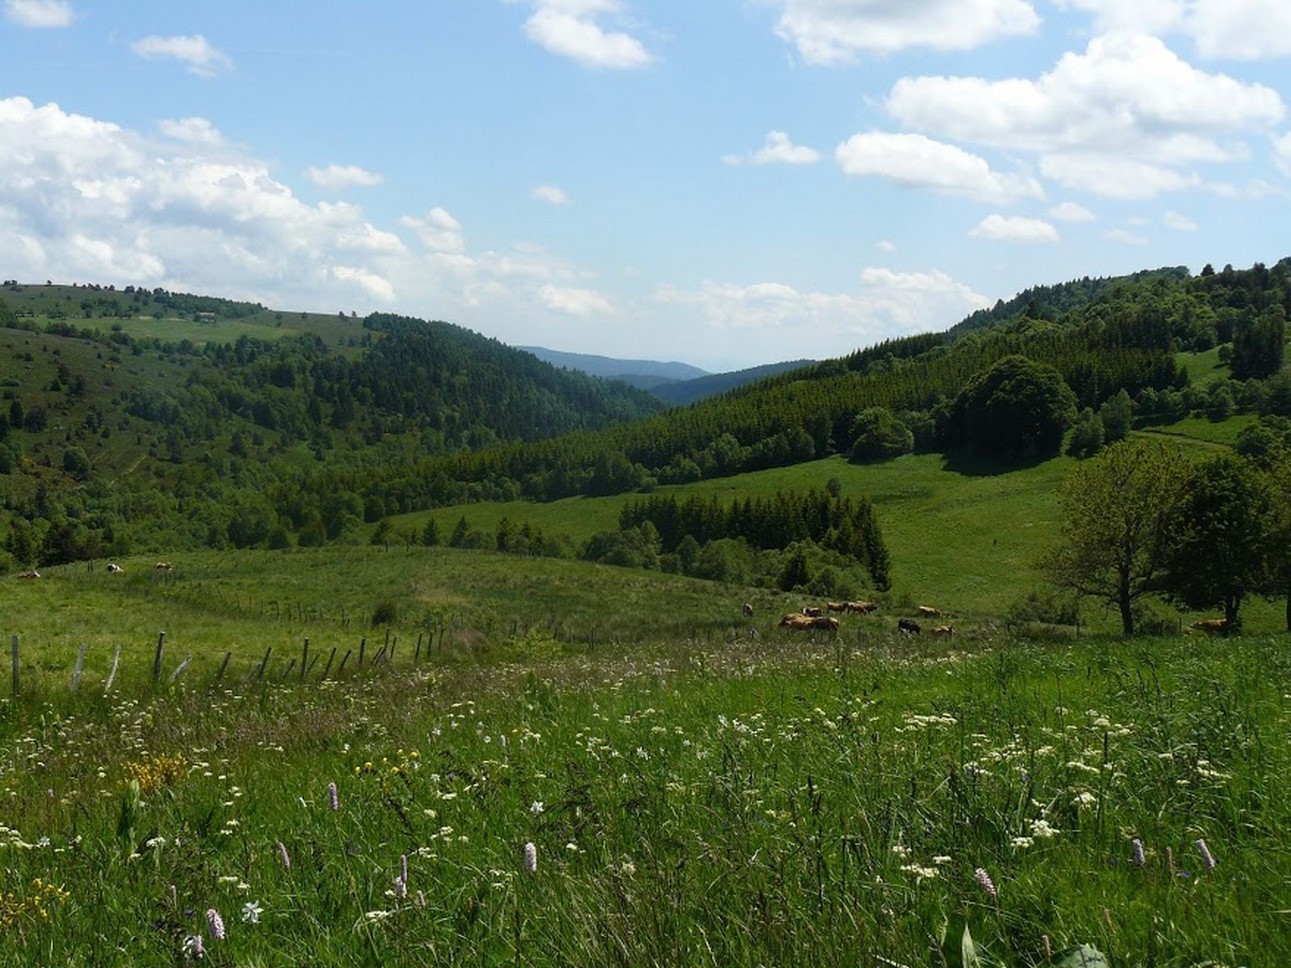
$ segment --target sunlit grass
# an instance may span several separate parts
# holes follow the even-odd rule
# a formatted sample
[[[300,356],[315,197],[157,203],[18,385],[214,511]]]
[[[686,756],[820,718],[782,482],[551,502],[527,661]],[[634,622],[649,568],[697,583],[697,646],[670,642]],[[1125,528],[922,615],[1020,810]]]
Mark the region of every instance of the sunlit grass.
[[[887,634],[859,646],[831,641],[761,642],[695,649],[661,644],[644,657],[564,657],[488,666],[431,664],[321,685],[271,683],[52,695],[5,704],[0,726],[0,801],[7,805],[0,845],[15,894],[0,964],[75,963],[89,949],[101,964],[174,964],[197,936],[213,964],[939,964],[959,947],[963,926],[1000,965],[1048,965],[1073,944],[1091,944],[1116,964],[1282,964],[1291,954],[1284,918],[1291,759],[1285,744],[1291,671],[1277,640],[1091,642],[1054,648],[1007,640],[909,644]],[[206,911],[219,911],[226,937],[213,937]],[[526,872],[525,845],[533,843],[536,871]]]

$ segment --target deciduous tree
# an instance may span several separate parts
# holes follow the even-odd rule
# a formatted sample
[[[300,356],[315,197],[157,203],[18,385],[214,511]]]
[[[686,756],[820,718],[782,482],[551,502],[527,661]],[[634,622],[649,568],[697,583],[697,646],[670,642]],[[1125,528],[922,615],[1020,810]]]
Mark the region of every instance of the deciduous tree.
[[[1151,591],[1168,558],[1171,524],[1186,474],[1186,463],[1177,450],[1162,444],[1125,441],[1111,445],[1100,456],[1076,466],[1060,487],[1061,514],[1059,547],[1043,561],[1043,569],[1056,586],[1117,607],[1126,636],[1134,633],[1134,604]]]
[[[1252,464],[1234,454],[1222,454],[1196,466],[1186,480],[1183,496],[1174,523],[1174,535],[1163,585],[1170,595],[1191,608],[1223,607],[1227,628],[1238,629],[1240,605],[1247,594],[1260,588],[1266,578],[1271,536],[1270,517],[1273,506],[1267,478]]]

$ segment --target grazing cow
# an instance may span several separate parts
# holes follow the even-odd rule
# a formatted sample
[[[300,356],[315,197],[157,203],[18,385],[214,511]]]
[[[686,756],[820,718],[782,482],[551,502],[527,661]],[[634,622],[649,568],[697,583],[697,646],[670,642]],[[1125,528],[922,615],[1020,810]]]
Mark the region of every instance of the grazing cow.
[[[847,603],[847,610],[863,614],[868,614],[876,610],[879,606],[875,603],[866,601],[852,601]]]
[[[813,616],[802,613],[790,613],[783,616],[779,624],[783,628],[801,631],[822,630],[832,632],[838,632],[840,625],[839,620],[831,616]]]
[[[16,575],[15,577],[23,579],[38,579],[42,577],[39,572],[33,569]]]
[[[917,611],[922,617],[937,618],[942,617],[942,613],[938,608],[930,606],[917,606]]]
[[[939,625],[932,629],[930,634],[936,636],[953,637],[954,631],[953,626],[949,625]]]
[[[827,610],[834,612],[846,612],[849,606],[849,602],[828,602],[826,605]]]
[[[754,613],[754,609],[751,603],[746,602],[742,606],[742,613],[744,617],[751,618]]]
[[[106,571],[111,574],[121,573],[123,571],[122,567],[115,563],[108,563],[106,567]]]
[[[169,562],[157,562],[154,567],[156,571],[163,571],[168,572],[173,571],[173,564]]]
[[[1191,627],[1202,631],[1208,634],[1212,634],[1224,632],[1228,631],[1228,623],[1226,619],[1220,618],[1213,619],[1205,619],[1193,623]]]
[[[811,617],[819,617],[823,615],[823,611],[820,607],[812,606],[804,606],[801,612],[801,614]]]
[[[921,634],[921,629],[919,623],[913,620],[905,618],[898,619],[898,628],[899,632],[907,634]]]

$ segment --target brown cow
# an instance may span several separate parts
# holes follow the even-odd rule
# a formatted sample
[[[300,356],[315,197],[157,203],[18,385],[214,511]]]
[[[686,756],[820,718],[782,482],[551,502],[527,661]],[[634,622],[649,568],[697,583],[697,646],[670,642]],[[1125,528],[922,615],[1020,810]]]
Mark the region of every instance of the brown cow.
[[[807,631],[818,629],[837,632],[839,628],[839,620],[830,616],[812,616],[802,613],[790,613],[783,616],[779,624],[783,628],[801,631]]]
[[[847,603],[848,611],[855,612],[862,614],[868,614],[876,610],[879,606],[875,603],[866,601],[852,601]]]
[[[917,611],[922,617],[937,618],[942,616],[942,612],[936,607],[922,605],[917,607]]]
[[[779,622],[779,627],[797,630],[805,630],[814,627],[814,619],[800,612],[785,614]]]
[[[901,617],[898,621],[898,628],[899,632],[909,634],[920,634],[921,630],[919,623],[913,620]]]
[[[35,569],[17,574],[15,577],[23,579],[38,579],[42,577]]]
[[[154,567],[156,571],[165,571],[167,572],[172,571],[174,566],[169,562],[157,562]]]
[[[812,606],[804,606],[800,613],[810,617],[819,617],[823,615],[823,611],[820,607]]]
[[[939,625],[931,630],[931,635],[936,636],[953,637],[954,629],[952,625]]]
[[[754,608],[752,604],[747,602],[742,605],[742,613],[745,618],[752,617],[754,613]]]
[[[1226,619],[1219,618],[1201,620],[1193,623],[1191,627],[1202,631],[1208,634],[1222,633],[1228,631],[1228,623]]]
[[[826,605],[827,610],[834,612],[846,612],[849,606],[849,602],[828,602]]]

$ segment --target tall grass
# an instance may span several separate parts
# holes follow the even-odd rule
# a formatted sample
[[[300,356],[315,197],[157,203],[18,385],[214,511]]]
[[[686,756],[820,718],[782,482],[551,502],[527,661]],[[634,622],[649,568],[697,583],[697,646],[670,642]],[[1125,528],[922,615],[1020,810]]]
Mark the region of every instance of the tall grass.
[[[769,638],[718,647],[667,642],[617,655],[552,655],[519,662],[438,664],[319,686],[266,683],[21,698],[0,707],[0,800],[6,804],[5,859],[10,889],[0,964],[175,964],[199,936],[210,964],[959,965],[965,925],[980,957],[1004,965],[1054,965],[1067,948],[1086,943],[1118,965],[1285,964],[1291,957],[1284,888],[1291,876],[1291,754],[1285,745],[1291,666],[1278,641],[1092,640],[1060,647],[993,638],[955,646],[908,643],[883,633],[855,642]],[[216,941],[205,916],[220,911],[227,935]],[[533,844],[537,870],[526,871],[525,844]]]

